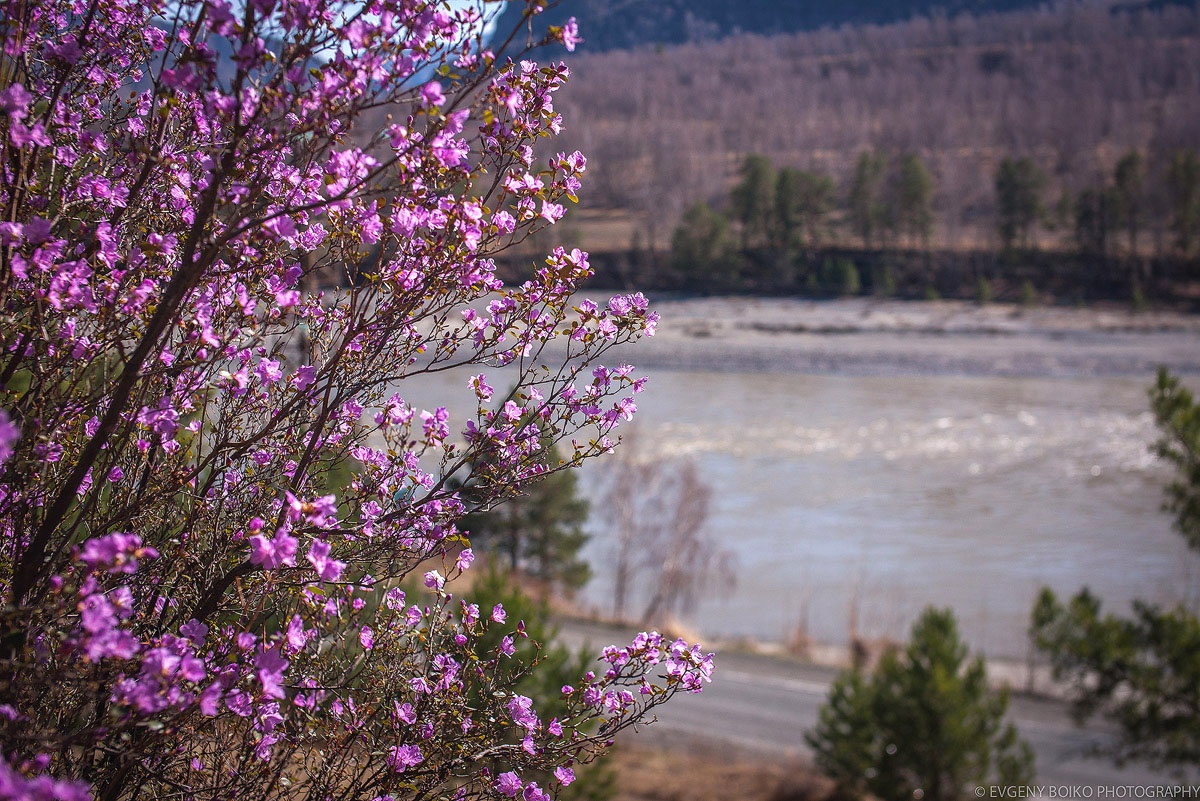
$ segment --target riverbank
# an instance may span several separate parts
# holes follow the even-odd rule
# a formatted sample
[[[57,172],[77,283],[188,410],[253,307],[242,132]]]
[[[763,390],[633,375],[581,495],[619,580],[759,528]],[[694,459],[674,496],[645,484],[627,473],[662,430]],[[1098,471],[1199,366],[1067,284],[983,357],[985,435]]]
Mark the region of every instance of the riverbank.
[[[1160,364],[1182,374],[1200,374],[1200,316],[1161,310],[1134,312],[1120,306],[1060,307],[1025,307],[1013,304],[977,304],[964,301],[902,301],[861,298],[820,301],[786,298],[715,297],[683,298],[666,296],[651,302],[662,318],[657,336],[628,349],[628,358],[638,366],[653,369],[858,375],[943,375],[1045,377],[1151,376]]]
[[[903,648],[904,641],[885,638],[873,638],[851,646],[807,641],[782,642],[747,638],[722,638],[706,637],[671,619],[652,625],[665,636],[700,643],[704,650],[715,652],[722,661],[732,660],[744,670],[757,673],[802,668],[815,672],[830,681],[836,674],[853,666],[856,661],[871,670],[887,650]],[[989,683],[997,690],[1002,689],[1031,698],[1060,701],[1067,697],[1068,687],[1055,681],[1048,666],[1035,660],[1022,662],[992,657],[985,660]],[[631,640],[643,627],[582,614],[575,605],[554,599],[553,603],[560,627],[559,641],[574,649],[600,646]]]

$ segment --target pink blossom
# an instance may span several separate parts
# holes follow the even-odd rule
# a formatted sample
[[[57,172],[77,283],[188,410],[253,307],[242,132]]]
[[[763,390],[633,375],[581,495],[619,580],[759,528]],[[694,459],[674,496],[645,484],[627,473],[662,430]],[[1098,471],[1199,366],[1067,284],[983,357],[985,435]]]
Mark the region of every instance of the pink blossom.
[[[417,719],[414,709],[410,703],[405,703],[396,707],[396,715],[398,719],[409,725],[415,724]]]
[[[430,81],[423,86],[421,90],[421,96],[423,104],[428,107],[433,106],[439,106],[445,103],[446,100],[441,83],[437,81]]]
[[[319,577],[324,581],[330,582],[337,581],[346,566],[344,562],[328,558],[331,551],[331,545],[327,542],[318,539],[313,541],[306,558],[313,566]]]
[[[20,437],[20,430],[3,410],[0,410],[0,466],[11,457],[14,451],[14,445]]]
[[[255,674],[262,686],[264,695],[273,698],[284,698],[286,694],[282,685],[283,675],[289,666],[289,661],[281,656],[278,650],[273,648],[259,651],[255,658]]]
[[[266,569],[273,569],[283,566],[294,566],[299,541],[281,528],[276,533],[276,537],[269,539],[261,534],[249,538],[252,549],[250,560],[252,564],[260,565]]]
[[[522,791],[523,785],[518,775],[512,771],[500,774],[495,781],[495,786],[498,792],[505,796],[512,798],[517,796]]]
[[[472,549],[466,548],[460,552],[455,565],[457,570],[462,571],[466,571],[470,566],[474,560],[474,555]]]
[[[545,791],[540,788],[536,782],[530,782],[525,788],[522,794],[523,801],[551,801],[551,797]]]
[[[388,764],[398,772],[404,772],[407,768],[416,766],[424,761],[424,757],[419,747],[415,745],[406,745],[392,748],[388,760]]]
[[[579,35],[579,31],[577,21],[575,17],[570,17],[562,28],[561,35],[561,40],[563,45],[569,52],[573,52],[578,44],[584,41]]]
[[[530,732],[538,727],[538,719],[532,708],[532,698],[516,695],[508,701],[507,708],[514,723]]]
[[[316,368],[311,365],[301,365],[292,376],[292,380],[297,390],[304,391],[314,384],[316,379]]]
[[[130,533],[115,533],[86,541],[80,556],[81,561],[93,568],[108,568],[115,572],[131,574],[136,572],[139,566],[138,558],[155,559],[158,555],[157,550],[151,547],[143,547],[141,539],[138,535]]]

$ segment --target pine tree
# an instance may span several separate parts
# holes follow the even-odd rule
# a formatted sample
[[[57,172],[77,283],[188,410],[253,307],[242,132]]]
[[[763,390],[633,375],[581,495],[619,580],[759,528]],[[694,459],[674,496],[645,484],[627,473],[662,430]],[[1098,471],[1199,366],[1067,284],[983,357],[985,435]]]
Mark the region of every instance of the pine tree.
[[[801,247],[811,249],[819,247],[828,229],[828,219],[836,205],[836,190],[832,179],[828,175],[791,168],[783,168],[779,173],[776,188],[776,197],[774,221],[776,246],[781,249],[790,250]]]
[[[723,271],[728,271],[733,262],[733,248],[729,233],[729,223],[726,218],[712,209],[707,203],[700,202],[688,207],[672,237],[672,265],[686,276],[695,276],[702,281],[707,281]]]
[[[1171,203],[1171,229],[1175,233],[1177,248],[1186,256],[1190,256],[1200,240],[1200,157],[1192,150],[1185,150],[1175,154],[1168,169],[1167,180]]]
[[[1200,765],[1200,617],[1183,605],[1168,608],[1135,601],[1132,618],[1102,613],[1100,600],[1086,588],[1064,604],[1050,589],[1043,589],[1032,613],[1031,636],[1038,649],[1048,656],[1056,679],[1069,683],[1074,710],[1079,721],[1100,713],[1118,726],[1121,736],[1109,752],[1120,763],[1131,760],[1174,769]],[[1161,369],[1151,393],[1151,406],[1162,435],[1156,447],[1159,456],[1177,468],[1177,478],[1167,487],[1165,508],[1175,515],[1174,526],[1193,550],[1200,550],[1200,404],[1178,380]]]
[[[887,221],[887,210],[883,194],[883,183],[887,165],[886,157],[882,154],[868,151],[861,154],[856,164],[848,199],[848,211],[852,227],[862,240],[864,248],[869,249],[875,244]]]
[[[533,699],[534,707],[544,719],[565,718],[569,712],[561,688],[574,682],[594,665],[595,656],[587,646],[573,651],[555,641],[560,629],[553,623],[549,605],[524,591],[514,576],[493,562],[482,569],[470,588],[469,599],[480,608],[480,613],[485,616],[498,604],[506,611],[511,627],[519,625],[525,635],[512,638],[512,652],[508,658],[498,663],[496,669],[505,671],[515,693]],[[559,801],[602,801],[616,794],[616,773],[605,761],[574,766],[576,781],[558,793]],[[502,640],[507,629],[498,628],[489,631],[479,639],[476,650],[480,654],[492,653],[503,648]],[[553,785],[553,777],[547,773],[530,775],[544,786]],[[478,708],[480,699],[471,698],[468,703]],[[514,737],[512,743],[520,742]]]
[[[591,576],[590,566],[578,554],[589,538],[583,527],[588,515],[589,503],[578,494],[576,474],[572,471],[556,471],[530,485],[523,494],[490,508],[473,512],[464,519],[463,528],[470,532],[472,545],[484,552],[490,552],[504,559],[512,570],[520,569],[532,577],[559,584],[569,591],[584,585]],[[557,461],[548,443],[544,443],[551,461]],[[468,485],[464,491],[468,499],[473,495],[473,488]]]
[[[1045,176],[1034,162],[1026,156],[1018,159],[1004,159],[998,169],[995,182],[998,210],[998,230],[1004,249],[1009,250],[1017,244],[1027,248],[1030,244],[1030,235],[1034,226],[1043,215],[1042,193],[1045,185]]]
[[[1136,257],[1138,248],[1138,237],[1145,212],[1145,169],[1143,156],[1136,151],[1129,151],[1119,161],[1114,172],[1114,199],[1116,203],[1115,213],[1118,223],[1126,233],[1129,254]]]
[[[920,157],[915,154],[908,154],[902,159],[892,195],[893,209],[889,216],[893,220],[898,231],[912,243],[918,243],[922,247],[928,248],[933,224],[933,179]]]
[[[967,648],[959,638],[954,617],[949,610],[927,609],[914,626],[904,653],[888,652],[870,677],[856,669],[845,672],[835,681],[827,703],[820,712],[817,727],[806,736],[819,767],[855,795],[869,793],[885,801],[911,801],[914,797],[932,801],[952,801],[975,797],[972,788],[988,783],[1023,786],[1033,778],[1033,756],[1030,747],[1018,738],[1014,727],[1004,722],[1008,701],[1007,692],[990,692],[982,657],[968,659]]]
[[[744,248],[767,246],[770,240],[775,199],[776,173],[774,167],[766,157],[754,154],[746,157],[740,169],[741,180],[734,188],[730,197],[733,217],[741,223]]]

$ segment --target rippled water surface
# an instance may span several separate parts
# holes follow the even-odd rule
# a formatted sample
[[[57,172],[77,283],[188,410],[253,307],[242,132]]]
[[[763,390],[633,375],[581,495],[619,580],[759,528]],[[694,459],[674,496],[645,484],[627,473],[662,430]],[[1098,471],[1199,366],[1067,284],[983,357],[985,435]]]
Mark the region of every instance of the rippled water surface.
[[[1125,608],[1132,597],[1169,602],[1186,599],[1200,572],[1159,506],[1169,472],[1150,452],[1157,434],[1145,391],[1152,378],[875,377],[723,372],[677,372],[655,369],[649,390],[639,396],[638,434],[644,445],[663,457],[694,459],[713,492],[708,531],[737,556],[739,582],[730,596],[706,598],[683,619],[703,635],[783,640],[801,626],[816,642],[845,643],[855,609],[862,636],[901,638],[924,605],[953,606],[972,645],[994,656],[1021,658],[1028,653],[1024,633],[1035,594],[1044,584],[1066,594],[1088,585],[1115,608]],[[581,598],[601,611],[610,609],[613,535],[596,522],[587,552],[596,574]],[[449,390],[465,395],[465,374],[437,378],[425,403],[443,402]],[[585,467],[580,483],[595,496],[606,464]],[[424,402],[416,392],[405,394],[414,404]]]
[[[1071,593],[1086,584],[1119,608],[1135,597],[1163,601],[1182,600],[1195,582],[1196,566],[1160,509],[1161,489],[1169,474],[1149,450],[1157,432],[1147,408],[1146,380],[808,376],[787,374],[675,373],[659,370],[641,400],[641,438],[661,456],[694,458],[714,492],[709,531],[737,555],[740,581],[730,597],[704,601],[685,620],[710,635],[784,639],[800,625],[818,642],[845,642],[854,608],[863,636],[901,636],[925,604],[953,606],[971,643],[995,656],[1022,657],[1029,610],[1040,585]],[[585,592],[586,599],[604,609],[611,590],[611,534],[599,528],[588,550],[597,574]]]

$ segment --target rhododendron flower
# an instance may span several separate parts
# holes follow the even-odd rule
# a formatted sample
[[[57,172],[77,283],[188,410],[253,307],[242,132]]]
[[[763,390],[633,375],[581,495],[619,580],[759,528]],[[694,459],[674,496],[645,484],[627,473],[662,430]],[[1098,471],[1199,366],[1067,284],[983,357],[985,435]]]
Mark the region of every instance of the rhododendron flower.
[[[514,772],[511,771],[500,774],[495,781],[495,788],[502,794],[508,797],[515,797],[523,790],[523,784],[518,775]]]
[[[423,103],[427,106],[439,106],[444,104],[446,100],[441,83],[437,81],[431,81],[422,87],[421,92],[421,96]]]
[[[508,701],[507,708],[514,723],[530,732],[538,727],[538,719],[532,708],[532,699],[525,696],[516,695]]]
[[[331,547],[329,543],[322,540],[313,540],[306,558],[312,564],[318,575],[324,581],[330,582],[337,581],[345,567],[345,563],[340,561],[329,558]]]
[[[466,548],[460,552],[455,565],[457,570],[462,571],[466,571],[474,561],[474,555],[472,549]]]
[[[255,673],[262,686],[264,695],[273,698],[284,698],[286,694],[282,685],[283,675],[289,665],[289,661],[283,658],[275,648],[262,650],[256,655],[254,663],[256,669]]]
[[[573,52],[578,44],[584,40],[579,36],[579,31],[577,21],[575,17],[570,17],[562,28],[561,41],[566,49]]]
[[[8,415],[4,410],[0,410],[0,465],[7,461],[13,453],[13,446],[20,437],[20,430],[12,421]]]
[[[600,369],[608,352],[652,332],[656,319],[639,294],[621,295],[604,307],[570,300],[591,271],[586,252],[558,247],[524,280],[504,284],[494,257],[560,219],[577,196],[587,160],[546,143],[563,127],[553,100],[570,73],[563,63],[514,61],[480,46],[485,4],[379,0],[368,7],[345,0],[178,0],[3,0],[5,70],[0,70],[1,195],[8,200],[0,235],[6,265],[0,345],[9,381],[0,398],[0,575],[5,576],[0,689],[0,796],[82,798],[89,789],[45,775],[87,776],[100,796],[256,798],[279,794],[286,778],[390,801],[394,796],[548,798],[545,789],[494,767],[507,761],[566,786],[574,760],[591,761],[610,736],[676,692],[701,689],[712,661],[693,648],[648,639],[563,691],[564,711],[543,727],[529,697],[513,694],[524,663],[504,608],[455,603],[452,585],[475,558],[461,525],[470,508],[504,502],[553,469],[577,465],[610,450],[642,384],[628,368]],[[426,376],[453,368],[469,377],[465,409],[451,397],[412,407]],[[510,366],[517,383],[500,400],[483,372]],[[580,32],[572,20],[537,38],[575,48]],[[409,599],[399,587],[423,573],[430,591]],[[372,768],[345,754],[383,755],[382,770]],[[602,717],[610,728],[602,739],[586,735]],[[304,753],[302,777],[290,755]]]
[[[299,542],[283,529],[279,529],[274,538],[268,538],[263,535],[257,535],[249,539],[252,549],[250,561],[267,569],[272,569],[284,566],[294,566]]]
[[[424,761],[424,757],[419,747],[415,745],[405,745],[403,746],[393,747],[388,758],[388,764],[398,772],[402,772],[410,767],[414,767]]]

